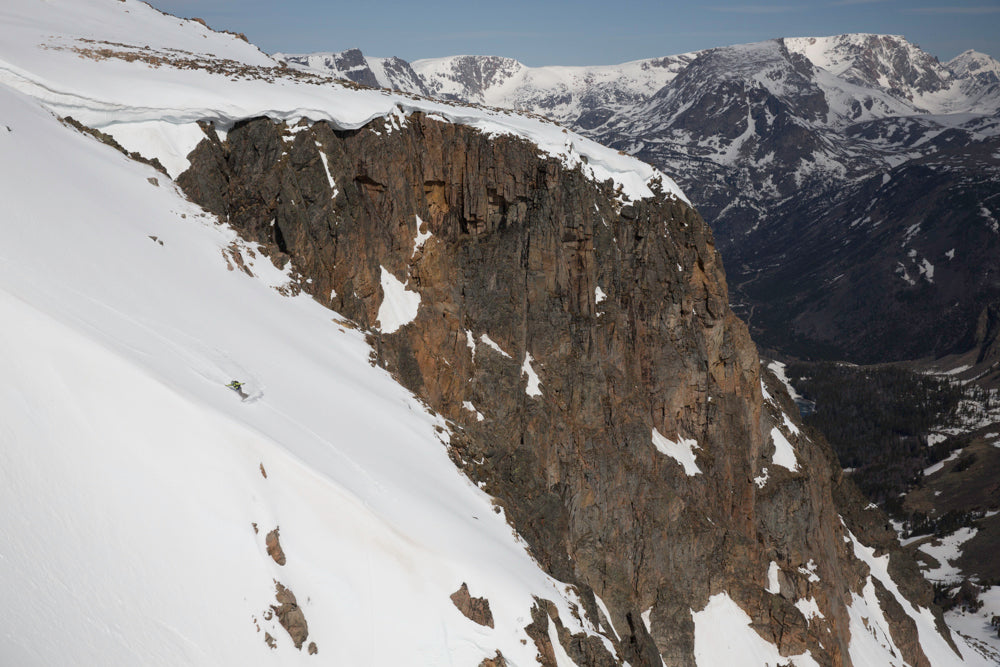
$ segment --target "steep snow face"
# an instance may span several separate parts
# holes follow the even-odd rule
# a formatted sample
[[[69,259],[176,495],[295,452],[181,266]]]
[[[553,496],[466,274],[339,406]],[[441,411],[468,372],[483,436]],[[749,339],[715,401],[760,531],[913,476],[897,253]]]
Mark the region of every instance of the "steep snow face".
[[[500,649],[512,664],[532,664],[537,648],[523,630],[535,595],[555,601],[562,619],[579,631],[564,586],[539,570],[488,497],[458,472],[447,455],[443,423],[381,370],[371,367],[365,338],[307,296],[285,297],[276,290],[290,278],[189,202],[159,173],[62,124],[34,101],[0,85],[0,196],[4,203],[0,260],[0,397],[6,407],[0,426],[0,585],[6,597],[0,616],[7,637],[0,649],[2,664],[207,665],[295,664],[309,660],[271,616],[276,580],[294,592],[322,661],[339,664],[477,664]],[[481,627],[461,614],[448,597],[463,584],[490,602],[496,628]],[[280,565],[267,554],[264,536],[277,527],[287,563]],[[234,378],[246,382],[247,401],[225,386]],[[237,258],[255,275],[232,269]],[[265,643],[265,632],[277,642],[273,652]]]
[[[325,120],[342,129],[355,129],[378,117],[421,111],[476,128],[486,133],[519,135],[537,144],[542,151],[602,182],[609,178],[622,186],[625,200],[654,196],[649,184],[656,181],[669,194],[685,199],[675,183],[647,164],[571,133],[549,122],[516,113],[421,100],[380,90],[356,90],[321,76],[287,68],[236,37],[209,31],[199,23],[169,17],[136,0],[52,0],[44,3],[19,0],[0,7],[0,82],[33,96],[61,115],[70,115],[89,126],[108,132],[129,149],[171,163],[171,174],[181,169],[200,121],[212,121],[223,131],[239,120],[263,115],[282,120]]]

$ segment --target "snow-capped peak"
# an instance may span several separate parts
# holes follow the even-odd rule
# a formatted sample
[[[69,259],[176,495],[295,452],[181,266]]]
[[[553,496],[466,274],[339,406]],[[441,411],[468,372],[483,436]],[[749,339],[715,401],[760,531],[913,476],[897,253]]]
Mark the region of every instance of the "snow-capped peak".
[[[984,85],[1000,83],[1000,61],[987,54],[970,49],[960,54],[946,63],[946,67],[953,73],[956,78],[963,79],[974,78]]]
[[[858,33],[824,37],[788,38],[784,40],[790,51],[801,53],[816,65],[852,83],[882,88],[901,98],[911,101],[924,94],[933,93],[948,87],[951,74],[936,59],[909,42],[902,36]]]
[[[440,97],[456,96],[462,99],[478,99],[483,102],[487,102],[486,95],[487,91],[502,86],[522,73],[526,68],[522,63],[511,58],[496,56],[476,56],[463,55],[434,59],[418,60],[412,63],[414,70],[426,80],[430,78],[434,82],[429,86],[433,94]]]

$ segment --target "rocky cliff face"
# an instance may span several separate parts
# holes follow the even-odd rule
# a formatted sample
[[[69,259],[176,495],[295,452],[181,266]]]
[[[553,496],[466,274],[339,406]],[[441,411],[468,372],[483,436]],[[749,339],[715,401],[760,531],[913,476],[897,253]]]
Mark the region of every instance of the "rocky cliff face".
[[[944,64],[898,35],[852,34],[839,36],[778,39],[608,67],[580,68],[528,68],[513,60],[486,56],[464,56],[414,62],[413,70],[423,83],[417,89],[401,77],[390,85],[442,97],[536,112],[657,166],[677,179],[712,226],[730,273],[733,301],[762,346],[799,357],[881,362],[965,352],[973,345],[978,316],[984,305],[999,303],[993,261],[999,241],[995,198],[1000,137],[1000,65],[991,57],[970,51]],[[341,75],[317,61],[312,68]]]
[[[496,137],[414,113],[402,121],[380,119],[356,131],[338,131],[325,123],[290,127],[262,118],[238,123],[222,141],[210,127],[178,182],[191,198],[264,246],[278,265],[292,261],[303,289],[371,332],[375,359],[452,423],[451,456],[473,481],[493,496],[544,569],[579,590],[587,617],[599,620],[607,644],[557,632],[562,647],[578,665],[695,665],[695,612],[723,593],[749,614],[756,632],[787,656],[809,654],[822,665],[850,664],[850,607],[870,579],[837,512],[865,544],[890,547],[876,511],[865,511],[820,441],[806,437],[789,417],[795,410],[771,376],[762,381],[757,353],[742,322],[730,311],[724,273],[709,229],[693,209],[667,195],[625,204],[614,191],[545,156],[522,138]],[[897,648],[911,665],[926,665],[911,618],[881,584],[876,587]],[[548,606],[540,600],[532,622],[542,664],[555,660],[545,622]],[[918,576],[902,589],[924,605],[928,590]]]

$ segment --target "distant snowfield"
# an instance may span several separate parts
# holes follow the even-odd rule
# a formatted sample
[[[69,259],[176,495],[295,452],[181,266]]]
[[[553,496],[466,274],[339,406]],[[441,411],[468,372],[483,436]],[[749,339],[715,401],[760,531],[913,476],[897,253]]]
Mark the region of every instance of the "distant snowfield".
[[[213,121],[223,130],[242,119],[266,115],[277,120],[327,120],[340,129],[356,129],[379,117],[421,111],[495,135],[514,134],[529,138],[545,152],[600,182],[610,179],[622,187],[625,201],[653,196],[649,183],[660,182],[664,191],[687,202],[679,186],[650,165],[562,129],[553,123],[509,112],[440,103],[380,90],[357,90],[315,79],[311,83],[283,74],[275,60],[234,36],[211,32],[198,22],[173,19],[138,1],[48,0],[44,3],[20,0],[0,8],[0,82],[37,98],[59,115],[71,115],[85,124],[109,132],[128,149],[159,159],[173,176],[186,168],[186,154],[197,144],[198,121]],[[185,59],[200,63],[202,68],[183,69],[167,63]]]
[[[286,298],[273,289],[288,278],[186,200],[162,176],[58,122],[51,114],[16,92],[0,86],[0,189],[5,209],[0,259],[0,387],[0,563],[2,664],[215,665],[290,664],[310,659],[265,612],[274,601],[274,579],[293,590],[324,664],[476,664],[499,649],[515,664],[532,664],[537,649],[525,633],[533,594],[554,600],[564,621],[578,631],[564,586],[542,573],[487,497],[455,469],[435,428],[443,423],[369,360],[362,334],[338,325],[336,315],[305,296]],[[463,584],[490,601],[497,629],[481,627],[463,616],[448,597]],[[288,563],[280,567],[266,555],[263,536],[277,526]],[[256,276],[228,269],[226,253],[240,252]],[[225,383],[240,379],[257,400],[244,403]],[[274,653],[264,644],[264,631],[278,640]]]

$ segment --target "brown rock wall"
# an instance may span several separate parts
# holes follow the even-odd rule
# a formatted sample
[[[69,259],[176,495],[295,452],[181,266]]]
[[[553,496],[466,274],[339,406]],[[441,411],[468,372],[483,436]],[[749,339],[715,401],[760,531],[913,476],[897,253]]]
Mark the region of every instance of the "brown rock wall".
[[[597,619],[592,593],[605,600],[622,640],[612,638],[621,659],[636,665],[693,665],[693,610],[702,609],[711,595],[725,590],[750,614],[759,633],[790,655],[807,650],[824,665],[849,664],[845,601],[865,573],[846,548],[833,496],[836,479],[826,450],[806,439],[795,440],[801,471],[793,472],[771,465],[770,431],[781,415],[761,399],[759,359],[745,327],[730,311],[724,273],[709,229],[693,210],[678,200],[658,198],[622,205],[610,183],[597,185],[519,138],[486,136],[474,130],[412,114],[403,127],[380,118],[358,131],[342,132],[322,122],[296,131],[262,118],[234,126],[223,143],[210,131],[178,181],[189,196],[262,245],[279,265],[291,258],[314,297],[370,330],[377,362],[453,423],[452,456],[468,475],[496,497],[540,564],[555,577],[577,586],[591,617]],[[422,296],[416,320],[387,335],[377,328],[382,267]],[[652,445],[653,428],[669,439],[694,439],[700,475],[691,476]],[[808,622],[791,603],[802,596],[815,596],[826,620]],[[782,596],[763,592],[771,560],[782,567]],[[603,664],[606,658],[565,634],[582,664]],[[522,366],[528,354],[541,383],[541,396],[529,396]],[[799,569],[814,560],[821,582],[811,582]],[[433,236],[417,249],[418,216]],[[770,481],[760,489],[753,481],[767,466]],[[484,334],[501,347],[507,357],[482,342]],[[470,401],[485,419],[461,407]],[[649,632],[640,615],[651,608]],[[541,634],[547,613],[534,619]],[[331,189],[321,151],[335,185]],[[598,286],[607,298],[597,303]]]

